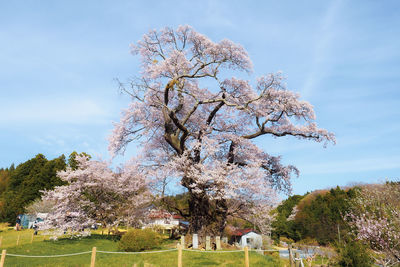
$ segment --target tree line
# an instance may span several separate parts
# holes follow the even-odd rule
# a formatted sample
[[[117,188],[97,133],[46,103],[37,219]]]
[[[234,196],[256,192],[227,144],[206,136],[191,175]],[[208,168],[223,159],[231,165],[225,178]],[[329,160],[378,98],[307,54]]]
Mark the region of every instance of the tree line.
[[[342,256],[343,266],[369,266],[374,262],[384,266],[393,266],[400,263],[400,182],[393,181],[380,184],[366,184],[343,189],[339,187],[328,190],[321,190],[301,195],[294,195],[282,202],[275,210],[275,220],[272,224],[272,236],[276,241],[297,242],[318,245],[332,245],[338,248],[338,253]],[[362,264],[356,264],[360,259]]]
[[[343,216],[350,211],[351,203],[351,199],[355,198],[358,187],[342,189],[338,186],[329,190],[318,190],[311,193],[307,193],[303,195],[293,195],[281,203],[276,210],[276,218],[272,225],[273,229],[272,236],[276,240],[282,237],[290,238],[294,241],[298,241],[306,238],[315,240],[320,244],[324,245],[338,241],[340,236],[344,236],[349,230],[348,224],[344,221]]]
[[[57,186],[63,185],[66,183],[57,176],[57,171],[65,170],[67,166],[76,166],[75,158],[78,153],[76,152],[72,152],[67,160],[64,154],[49,161],[43,154],[38,154],[34,157],[22,163],[15,167],[13,163],[9,168],[0,168],[0,221],[5,222],[14,223],[17,215],[24,213],[26,207],[36,199],[40,198],[42,194],[42,190],[50,190]]]

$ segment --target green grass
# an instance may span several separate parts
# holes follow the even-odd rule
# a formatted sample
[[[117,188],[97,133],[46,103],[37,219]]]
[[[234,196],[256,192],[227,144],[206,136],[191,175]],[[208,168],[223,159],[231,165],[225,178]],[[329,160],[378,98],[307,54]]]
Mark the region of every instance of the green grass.
[[[107,236],[93,235],[90,237],[79,239],[61,239],[57,241],[42,240],[42,236],[37,237],[37,239],[30,245],[31,231],[27,230],[18,232],[11,230],[0,232],[0,236],[3,235],[3,240],[7,240],[2,249],[6,248],[8,253],[16,254],[35,255],[56,255],[74,253],[86,251],[91,251],[92,247],[96,247],[98,251],[118,251],[118,242],[113,240]],[[145,263],[149,264],[153,267],[172,266],[177,266],[178,251],[147,254],[109,254],[97,253],[96,258],[96,267],[105,266],[132,267],[134,263],[139,267],[143,267]],[[184,267],[195,266],[225,266],[240,267],[244,266],[244,252],[222,253],[206,253],[190,251],[183,251],[183,255],[182,259]],[[22,267],[29,266],[46,266],[50,267],[63,266],[90,266],[91,254],[86,254],[66,257],[48,258],[24,258],[20,257],[6,256],[5,267],[18,266]],[[280,260],[269,256],[260,255],[254,252],[250,252],[250,266],[254,267],[259,266],[281,266]],[[165,240],[161,247],[157,249],[164,250],[175,247],[175,242],[169,240]],[[21,234],[21,245],[16,246],[16,237]]]
[[[34,231],[31,229],[24,230],[20,231],[16,231],[12,228],[4,228],[0,230],[0,234],[1,244],[0,246],[2,249],[10,247],[15,247],[17,244],[17,240],[19,235],[19,245],[30,244],[32,237],[32,235]],[[44,240],[48,240],[49,236],[37,235],[33,237],[33,242],[41,242]]]

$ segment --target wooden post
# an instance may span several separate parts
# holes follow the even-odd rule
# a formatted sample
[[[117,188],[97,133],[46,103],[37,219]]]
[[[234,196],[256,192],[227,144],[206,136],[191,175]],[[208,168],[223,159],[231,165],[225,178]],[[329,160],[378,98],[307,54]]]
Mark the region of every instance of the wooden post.
[[[299,252],[296,252],[295,255],[295,267],[301,267],[300,256]]]
[[[17,238],[16,245],[18,246],[19,245],[20,237],[20,233]]]
[[[176,245],[178,246],[178,267],[182,267],[182,245],[180,244]]]
[[[30,243],[32,244],[33,243],[34,235],[34,231],[32,234]]]
[[[95,267],[96,252],[96,247],[93,247],[92,250],[91,261],[91,265],[89,266],[94,267]]]
[[[245,257],[245,267],[249,267],[249,257],[248,250],[248,246],[246,246],[244,247]]]
[[[1,258],[0,263],[0,267],[3,267],[4,265],[6,254],[6,250],[2,250]]]
[[[294,267],[293,255],[292,250],[292,246],[290,243],[288,247],[289,253],[289,263],[290,267]]]

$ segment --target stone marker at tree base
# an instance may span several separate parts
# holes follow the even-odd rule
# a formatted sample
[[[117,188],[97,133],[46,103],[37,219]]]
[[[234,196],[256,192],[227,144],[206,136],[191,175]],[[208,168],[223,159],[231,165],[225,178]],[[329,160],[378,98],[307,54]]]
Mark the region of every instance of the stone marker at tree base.
[[[210,236],[206,236],[206,250],[211,250],[211,247]]]
[[[192,248],[194,249],[198,249],[198,236],[197,234],[193,234],[192,239]]]
[[[223,243],[227,244],[228,242],[228,238],[227,237],[223,237],[222,240]]]
[[[181,236],[181,244],[182,248],[185,248],[185,236]]]
[[[216,249],[219,250],[221,249],[221,245],[220,236],[217,236],[216,239]]]

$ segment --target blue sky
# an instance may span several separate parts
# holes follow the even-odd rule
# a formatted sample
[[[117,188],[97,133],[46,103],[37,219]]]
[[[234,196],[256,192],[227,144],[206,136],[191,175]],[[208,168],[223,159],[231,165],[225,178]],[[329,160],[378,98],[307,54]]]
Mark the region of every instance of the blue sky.
[[[264,138],[257,141],[269,154],[282,155],[284,163],[296,165],[302,174],[294,182],[294,193],[303,193],[317,189],[363,182],[367,183],[399,178],[400,169],[400,87],[400,1],[173,1],[0,1],[0,167],[8,167],[12,163],[19,164],[40,153],[51,159],[63,153],[67,155],[73,151],[84,151],[99,157],[108,158],[106,139],[112,129],[112,121],[118,121],[121,109],[126,107],[129,97],[119,94],[115,77],[125,81],[139,72],[138,58],[129,54],[129,44],[137,41],[150,29],[189,24],[215,41],[227,38],[242,44],[248,51],[254,63],[254,72],[248,79],[253,79],[259,75],[280,70],[286,75],[289,89],[298,92],[315,106],[318,125],[337,134],[337,145],[325,148],[320,144],[289,138],[278,139]],[[132,144],[125,156],[115,159],[121,163],[136,152]]]

